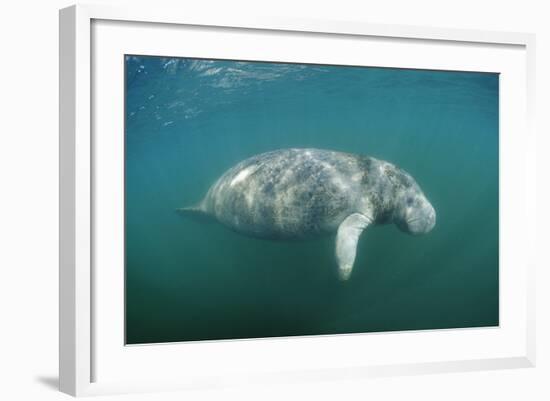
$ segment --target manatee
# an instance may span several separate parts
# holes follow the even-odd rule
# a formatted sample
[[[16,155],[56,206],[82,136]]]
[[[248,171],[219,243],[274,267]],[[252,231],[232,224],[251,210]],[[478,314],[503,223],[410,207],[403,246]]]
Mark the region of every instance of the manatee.
[[[227,171],[212,185],[203,199],[195,206],[176,209],[180,212],[206,214],[238,233],[258,238],[281,240],[307,239],[336,232],[335,251],[340,279],[349,280],[355,260],[357,243],[361,234],[368,226],[393,223],[404,232],[415,235],[427,233],[436,225],[436,212],[414,179],[405,171],[388,162],[367,156],[328,150],[308,148],[292,148],[272,151],[251,157],[239,163]]]

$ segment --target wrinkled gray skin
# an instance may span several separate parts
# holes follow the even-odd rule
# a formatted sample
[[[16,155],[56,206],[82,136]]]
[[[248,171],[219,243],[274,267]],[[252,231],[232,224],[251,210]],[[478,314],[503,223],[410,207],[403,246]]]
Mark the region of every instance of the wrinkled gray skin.
[[[436,212],[416,182],[409,174],[390,163],[370,157],[319,149],[282,149],[261,154],[242,161],[220,177],[197,206],[177,210],[184,212],[196,212],[208,214],[235,231],[250,236],[269,239],[305,239],[336,232],[336,255],[339,266],[339,277],[344,280],[349,278],[354,264],[357,241],[362,231],[369,225],[394,223],[400,230],[414,235],[427,233],[435,226]]]

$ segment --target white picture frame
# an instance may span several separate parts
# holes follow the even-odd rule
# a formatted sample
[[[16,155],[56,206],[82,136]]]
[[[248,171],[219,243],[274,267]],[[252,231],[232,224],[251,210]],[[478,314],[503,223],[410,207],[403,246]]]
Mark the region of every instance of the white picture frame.
[[[535,186],[535,135],[532,128],[535,39],[532,34],[369,24],[361,22],[298,20],[282,18],[232,18],[206,15],[189,15],[183,10],[165,10],[153,8],[114,8],[107,6],[79,5],[60,10],[60,373],[60,390],[74,396],[141,391],[157,391],[169,389],[207,388],[251,382],[278,382],[489,369],[528,367],[535,365],[534,279],[535,261],[530,250],[534,242]],[[120,286],[106,289],[109,298],[97,301],[97,287],[105,284],[105,275],[97,275],[98,261],[108,260],[119,251],[104,256],[94,253],[94,238],[102,238],[95,202],[102,202],[95,195],[99,158],[105,159],[119,151],[111,142],[94,140],[93,130],[100,107],[93,101],[92,77],[103,67],[94,59],[104,47],[107,52],[100,60],[108,60],[108,52],[118,56],[127,39],[121,32],[133,29],[131,37],[139,41],[140,29],[156,27],[148,36],[152,43],[175,30],[191,27],[215,31],[216,35],[245,32],[249,35],[260,34],[276,48],[282,36],[310,39],[321,36],[327,40],[337,36],[341,41],[384,40],[384,46],[401,43],[405,56],[409,46],[430,56],[436,47],[444,59],[437,63],[430,57],[403,65],[399,59],[387,58],[383,65],[441,69],[460,66],[460,61],[451,61],[458,54],[475,52],[477,60],[462,68],[504,73],[511,92],[518,95],[511,104],[504,100],[501,107],[511,119],[501,119],[501,201],[506,194],[501,215],[501,243],[518,245],[513,250],[501,250],[501,258],[510,269],[501,270],[504,280],[500,293],[504,324],[495,329],[421,331],[404,335],[385,333],[366,336],[328,336],[320,340],[315,338],[209,342],[205,345],[155,345],[144,347],[125,347],[115,334],[109,333],[109,326],[121,315],[101,313],[105,302],[121,302]],[[238,367],[238,362],[227,363],[212,375],[197,367],[175,365],[173,354],[175,349],[188,355],[188,365],[203,359],[211,360],[221,353],[229,358],[241,355],[251,363],[255,353],[269,362],[253,370]],[[423,359],[412,353],[389,357],[386,346],[409,342],[417,347],[427,344],[458,344],[453,354]],[[341,347],[369,347],[383,350],[368,361],[361,352],[347,359],[338,357]],[[310,363],[299,363],[291,358],[277,359],[275,354],[311,356]],[[156,365],[161,361],[167,369],[155,375],[137,365]],[[524,191],[518,194],[508,193],[509,183],[520,183]],[[205,37],[202,46],[211,52],[223,52]],[[159,52],[176,56],[174,45],[167,42]],[[188,375],[184,379],[168,373],[177,366]],[[276,60],[281,56],[257,53],[256,59]],[[511,168],[509,154],[512,150],[521,167]],[[107,360],[114,368],[103,376],[101,365],[105,367]],[[255,54],[260,50],[243,47],[243,54]],[[328,350],[322,360],[315,357],[320,349]],[[127,374],[118,376],[115,371],[125,365]],[[524,230],[510,230],[526,221]],[[300,40],[291,51],[300,52]],[[493,348],[483,352],[487,344],[498,344]],[[453,46],[452,52],[445,53],[445,46]],[[113,73],[111,84],[121,77]],[[469,343],[474,352],[464,351]],[[515,217],[508,216],[510,210],[515,210]],[[111,35],[108,45],[104,35]],[[484,55],[493,49],[494,56]]]

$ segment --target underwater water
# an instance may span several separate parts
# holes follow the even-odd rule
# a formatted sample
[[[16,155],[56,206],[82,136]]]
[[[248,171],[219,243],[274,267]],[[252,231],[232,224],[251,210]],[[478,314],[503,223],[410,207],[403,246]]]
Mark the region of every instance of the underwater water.
[[[204,340],[493,326],[499,325],[499,269],[498,74],[397,69],[184,59],[140,56],[126,56],[125,196],[126,342],[132,344]],[[180,216],[174,209],[196,204],[226,170],[248,157],[271,150],[292,147],[313,147],[368,155],[396,164],[414,177],[437,212],[437,225],[424,236],[409,236],[392,224],[367,228],[359,240],[353,274],[347,282],[338,281],[334,235],[306,241],[276,241],[256,239],[236,233],[216,222]]]

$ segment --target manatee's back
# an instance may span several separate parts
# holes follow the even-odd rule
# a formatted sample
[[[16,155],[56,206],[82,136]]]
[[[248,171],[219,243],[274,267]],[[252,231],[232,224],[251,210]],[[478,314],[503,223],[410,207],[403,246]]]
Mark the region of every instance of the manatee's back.
[[[210,189],[201,206],[204,210],[213,215],[221,222],[239,232],[257,237],[270,238],[306,238],[320,233],[333,231],[349,212],[355,201],[354,194],[358,194],[358,190],[362,175],[355,156],[337,152],[314,149],[283,149],[254,156],[240,163],[226,172]]]

